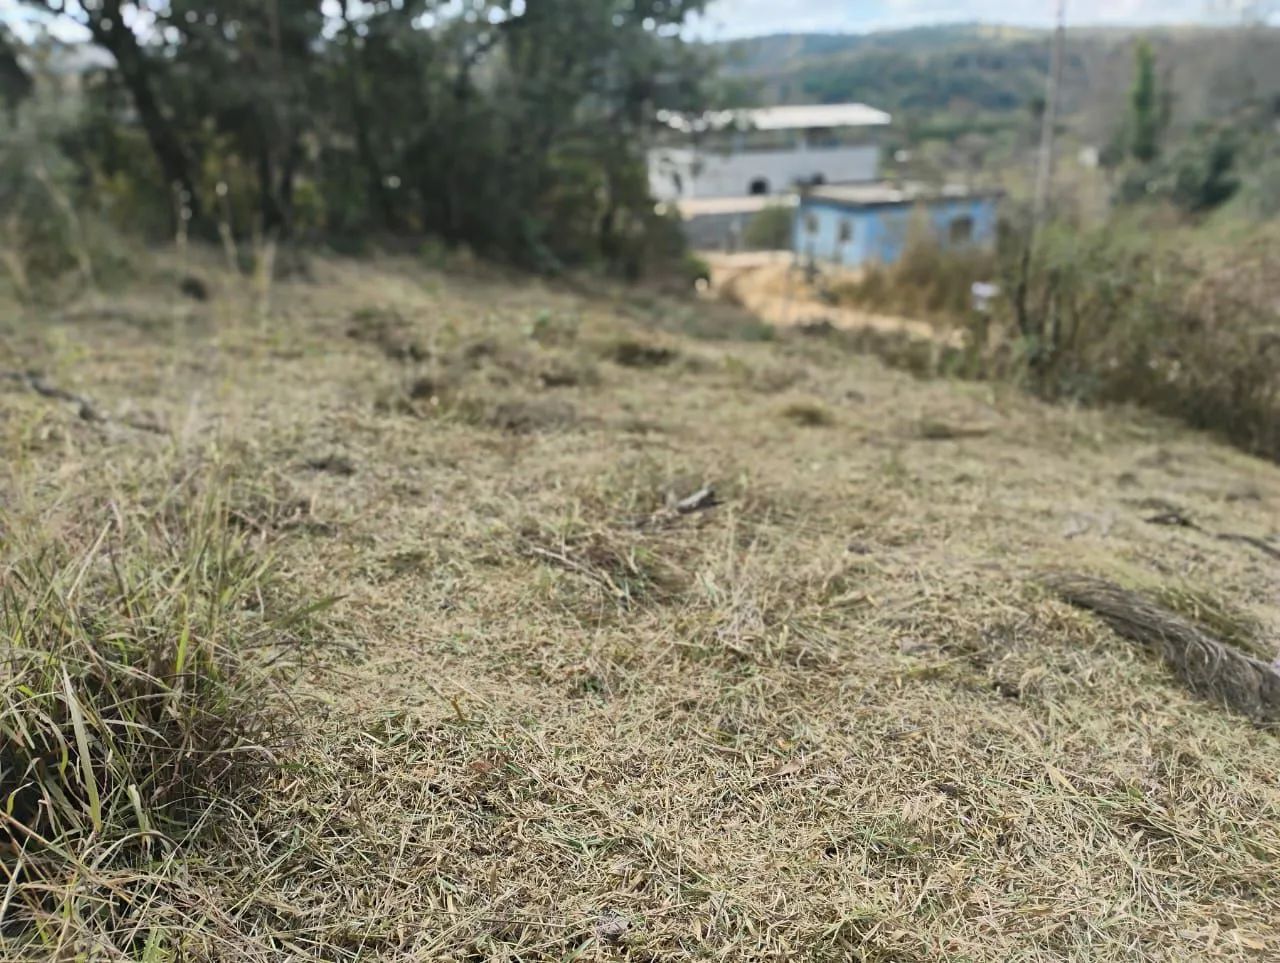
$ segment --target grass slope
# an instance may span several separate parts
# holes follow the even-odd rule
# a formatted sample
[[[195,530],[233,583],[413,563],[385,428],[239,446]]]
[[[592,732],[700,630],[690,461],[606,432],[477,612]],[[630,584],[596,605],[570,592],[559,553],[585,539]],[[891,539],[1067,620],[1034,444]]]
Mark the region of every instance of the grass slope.
[[[1275,652],[1280,615],[1275,558],[1208,531],[1276,538],[1280,469],[1144,415],[1051,408],[992,386],[916,380],[813,334],[778,335],[697,307],[593,296],[487,274],[316,260],[309,279],[279,285],[270,317],[255,318],[230,280],[205,304],[181,300],[174,285],[144,285],[105,304],[7,322],[0,366],[41,370],[46,381],[93,403],[96,418],[15,378],[0,383],[0,527],[142,511],[174,465],[213,453],[234,484],[227,504],[239,530],[271,547],[274,581],[305,600],[337,596],[320,660],[288,675],[287,699],[301,728],[248,796],[229,796],[205,830],[145,869],[157,881],[106,929],[90,917],[47,932],[38,953],[1,925],[7,957],[48,958],[53,945],[105,958],[259,960],[1102,960],[1269,959],[1279,952],[1280,748],[1274,734],[1189,695],[1161,662],[1040,587],[1047,570],[1079,570],[1154,589]],[[719,504],[681,513],[674,504],[710,483]],[[1175,509],[1203,529],[1148,522]]]

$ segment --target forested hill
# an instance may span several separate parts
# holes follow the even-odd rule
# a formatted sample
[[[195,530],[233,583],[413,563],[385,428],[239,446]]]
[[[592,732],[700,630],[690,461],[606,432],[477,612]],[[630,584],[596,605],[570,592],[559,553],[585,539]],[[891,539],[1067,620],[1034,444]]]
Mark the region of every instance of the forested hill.
[[[863,101],[893,112],[917,117],[1001,115],[1033,108],[1042,94],[1049,53],[1049,32],[1007,27],[959,25],[862,34],[789,34],[739,40],[717,45],[725,63],[725,75],[733,97],[764,104]],[[1079,124],[1104,128],[1127,92],[1132,74],[1132,52],[1136,39],[1145,38],[1155,48],[1158,67],[1172,92],[1171,118],[1176,125],[1191,125],[1260,100],[1280,98],[1280,28],[1189,28],[1076,29],[1068,33],[1064,74],[1064,109]]]

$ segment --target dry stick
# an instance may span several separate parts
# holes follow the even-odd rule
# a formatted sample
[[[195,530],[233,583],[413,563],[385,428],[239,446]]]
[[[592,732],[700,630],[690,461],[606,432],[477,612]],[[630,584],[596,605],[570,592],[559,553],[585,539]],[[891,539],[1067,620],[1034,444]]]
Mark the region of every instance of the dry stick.
[[[233,216],[229,196],[229,189],[226,180],[220,180],[216,187],[216,193],[219,205],[219,213],[217,227],[227,264],[228,270],[233,276],[240,273],[238,248],[236,243],[232,226]]]
[[[1158,650],[1193,692],[1259,721],[1280,723],[1280,669],[1240,651],[1211,636],[1196,625],[1140,595],[1101,578],[1069,573],[1055,573],[1044,578],[1044,583],[1070,604],[1096,613],[1123,637]]]
[[[1218,533],[1214,536],[1221,541],[1238,541],[1249,545],[1261,551],[1274,559],[1280,560],[1280,550],[1263,539],[1256,536],[1239,533]]]
[[[78,416],[84,421],[99,424],[115,422],[137,430],[163,434],[165,429],[134,418],[122,418],[116,419],[100,409],[91,399],[70,391],[50,382],[37,372],[0,371],[0,380],[12,380],[24,385],[42,397],[68,402],[76,407]]]
[[[1242,533],[1214,532],[1206,529],[1178,510],[1174,509],[1144,519],[1151,524],[1174,526],[1187,528],[1208,535],[1222,541],[1238,541],[1249,545],[1280,561],[1280,550],[1262,538]]]

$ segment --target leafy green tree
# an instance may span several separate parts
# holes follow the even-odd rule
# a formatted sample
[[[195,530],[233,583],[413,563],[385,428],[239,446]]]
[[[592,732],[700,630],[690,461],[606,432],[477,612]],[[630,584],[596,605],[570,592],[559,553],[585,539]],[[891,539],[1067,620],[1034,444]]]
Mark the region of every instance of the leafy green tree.
[[[1155,55],[1149,43],[1142,41],[1135,48],[1135,75],[1130,94],[1129,129],[1130,152],[1134,159],[1142,163],[1150,163],[1158,156],[1164,123],[1164,105],[1158,89]]]
[[[633,275],[669,238],[668,226],[658,223],[649,194],[643,149],[656,110],[703,107],[709,62],[680,36],[681,25],[705,0],[476,0],[462,5],[444,0],[154,0],[20,0],[47,13],[73,17],[114,57],[115,67],[95,91],[102,116],[144,131],[165,190],[184,201],[196,230],[211,234],[213,220],[274,237],[307,234],[356,238],[379,232],[428,234],[539,268],[592,263]],[[82,139],[85,150],[119,140],[103,126]],[[86,167],[109,166],[87,155]],[[124,91],[130,111],[115,99]]]
[[[16,40],[3,24],[0,24],[0,100],[3,100],[10,114],[10,121],[14,122],[18,105],[32,94],[33,81],[19,60],[19,46]]]

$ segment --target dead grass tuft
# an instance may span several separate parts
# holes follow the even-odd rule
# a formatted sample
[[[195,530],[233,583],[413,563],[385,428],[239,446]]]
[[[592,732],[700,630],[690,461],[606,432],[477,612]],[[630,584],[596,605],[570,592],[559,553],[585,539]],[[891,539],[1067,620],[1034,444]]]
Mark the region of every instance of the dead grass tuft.
[[[627,339],[622,339],[609,346],[604,355],[610,360],[625,367],[640,368],[653,368],[671,364],[680,355],[677,351],[667,346]]]
[[[395,309],[383,307],[365,307],[352,313],[347,333],[351,339],[376,346],[390,359],[403,362],[419,362],[429,360],[433,354],[430,348],[414,334],[412,324]]]
[[[530,398],[513,397],[489,402],[476,399],[466,399],[459,404],[458,409],[467,420],[515,434],[525,434],[561,430],[572,427],[578,420],[577,410],[572,404],[562,399],[534,397]]]
[[[1045,580],[1049,587],[1073,604],[1097,613],[1122,636],[1158,651],[1193,691],[1202,696],[1262,722],[1280,722],[1280,669],[1235,649],[1210,635],[1203,629],[1137,594],[1105,580],[1081,575],[1058,574]]]
[[[835,424],[835,417],[827,407],[817,402],[809,401],[796,401],[783,408],[781,412],[782,417],[798,425],[805,427],[827,427]]]

